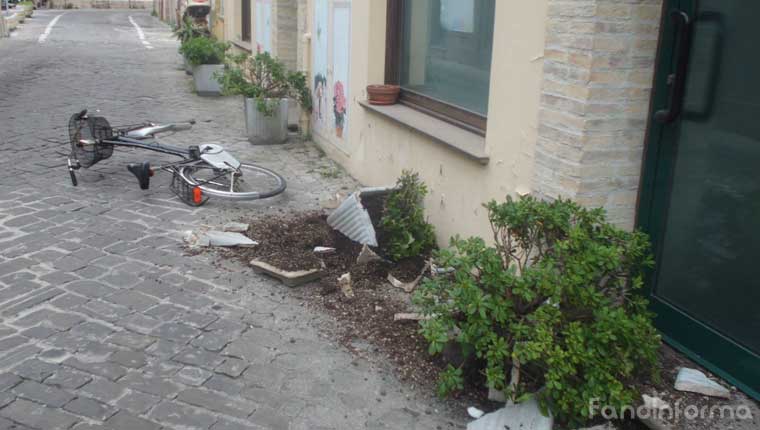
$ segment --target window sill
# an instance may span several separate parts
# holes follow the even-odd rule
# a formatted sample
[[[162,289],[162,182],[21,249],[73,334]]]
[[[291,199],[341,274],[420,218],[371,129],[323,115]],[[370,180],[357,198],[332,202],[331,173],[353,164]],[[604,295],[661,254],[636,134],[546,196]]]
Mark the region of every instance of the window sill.
[[[252,46],[250,42],[248,42],[240,40],[234,40],[234,38],[231,42],[233,45],[250,53],[252,52]]]
[[[485,138],[481,136],[401,104],[383,106],[370,104],[365,99],[358,103],[368,110],[409,128],[481,164],[485,165],[489,163],[489,157],[485,151]]]

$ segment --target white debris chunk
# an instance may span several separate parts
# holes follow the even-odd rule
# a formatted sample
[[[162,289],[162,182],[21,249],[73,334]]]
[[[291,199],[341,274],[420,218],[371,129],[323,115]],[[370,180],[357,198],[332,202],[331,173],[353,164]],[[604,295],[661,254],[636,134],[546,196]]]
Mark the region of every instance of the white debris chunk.
[[[695,369],[685,368],[681,368],[677,376],[675,384],[675,389],[681,391],[693,392],[709,396],[725,398],[730,399],[731,395],[729,390],[716,382],[710,379],[703,373]]]
[[[512,405],[508,405],[494,412],[485,415],[467,425],[467,430],[501,430],[508,429],[531,430],[552,430],[553,424],[553,418],[544,416],[541,412],[537,402],[534,398],[522,403]]]
[[[336,248],[330,247],[316,246],[313,250],[314,253],[319,254],[332,254],[336,252]]]
[[[246,236],[240,233],[216,231],[212,230],[203,234],[207,239],[210,246],[231,247],[251,247],[259,244]],[[202,236],[199,241],[203,240]]]
[[[245,223],[235,222],[229,222],[223,226],[223,231],[228,232],[235,232],[242,233],[246,232],[249,228],[249,224]]]
[[[468,413],[471,417],[476,419],[481,417],[484,415],[484,411],[474,407],[468,407],[467,410]]]

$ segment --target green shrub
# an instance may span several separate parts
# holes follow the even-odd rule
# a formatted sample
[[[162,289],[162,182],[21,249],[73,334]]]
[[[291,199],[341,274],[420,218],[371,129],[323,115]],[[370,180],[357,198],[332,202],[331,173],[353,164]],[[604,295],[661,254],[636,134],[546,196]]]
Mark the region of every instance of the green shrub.
[[[452,239],[451,248],[436,253],[438,264],[455,269],[453,274],[425,281],[414,300],[431,319],[421,322],[421,332],[428,341],[430,353],[440,353],[453,336],[465,353],[482,360],[488,385],[515,398],[523,396],[530,385],[544,387],[537,395],[543,407],[548,407],[560,422],[577,424],[589,420],[589,402],[596,397],[602,404],[620,408],[637,400],[637,394],[631,383],[638,378],[657,378],[657,352],[661,339],[652,324],[646,300],[635,291],[642,287],[642,269],[652,265],[647,236],[643,233],[623,231],[607,223],[602,209],[587,210],[568,200],[546,202],[527,197],[516,200],[508,198],[505,203],[490,202],[486,205],[493,233],[494,245],[489,246],[480,238]],[[462,370],[451,366],[442,375],[441,392],[446,393],[461,386]]]
[[[285,65],[266,51],[253,56],[245,54],[227,56],[227,63],[223,73],[217,76],[225,95],[241,95],[247,98],[256,99],[258,110],[268,116],[272,116],[280,98],[294,98],[305,110],[310,111],[312,106],[311,94],[306,81],[305,73],[288,71]]]
[[[173,30],[173,34],[180,42],[181,46],[190,40],[194,38],[201,37],[208,37],[209,35],[207,29],[201,28],[194,25],[192,20],[189,17],[185,17],[181,23],[176,26]]]
[[[217,41],[211,38],[203,37],[194,37],[185,42],[180,48],[180,52],[192,66],[196,66],[206,64],[222,64],[224,61],[225,53],[229,48],[229,44],[224,42]]]
[[[396,261],[405,258],[418,256],[427,253],[435,247],[435,236],[433,226],[426,221],[421,203],[428,192],[426,185],[419,178],[419,174],[404,170],[397,182],[396,189],[389,194],[379,226],[384,242],[384,252],[392,259]]]

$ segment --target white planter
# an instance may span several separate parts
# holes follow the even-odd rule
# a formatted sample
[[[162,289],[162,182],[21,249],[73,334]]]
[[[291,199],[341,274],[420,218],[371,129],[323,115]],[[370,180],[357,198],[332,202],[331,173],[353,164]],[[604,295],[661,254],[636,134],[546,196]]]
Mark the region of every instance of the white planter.
[[[216,96],[221,95],[221,86],[215,77],[215,72],[223,72],[224,65],[219,64],[217,65],[201,65],[193,67],[193,76],[195,84],[196,93],[201,96]]]
[[[246,131],[249,142],[256,144],[278,144],[285,143],[288,138],[288,99],[280,99],[277,107],[276,107],[272,116],[266,116],[258,110],[256,100],[251,98],[246,98],[244,102],[244,106],[246,126]]]

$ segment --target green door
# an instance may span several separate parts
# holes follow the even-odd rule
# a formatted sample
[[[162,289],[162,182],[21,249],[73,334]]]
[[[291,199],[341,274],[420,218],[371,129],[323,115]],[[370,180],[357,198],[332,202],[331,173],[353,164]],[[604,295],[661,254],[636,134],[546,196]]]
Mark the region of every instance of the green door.
[[[760,0],[670,0],[665,6],[639,211],[639,225],[652,236],[657,264],[648,281],[654,310],[658,315],[657,323],[667,341],[755,397],[760,397]]]

